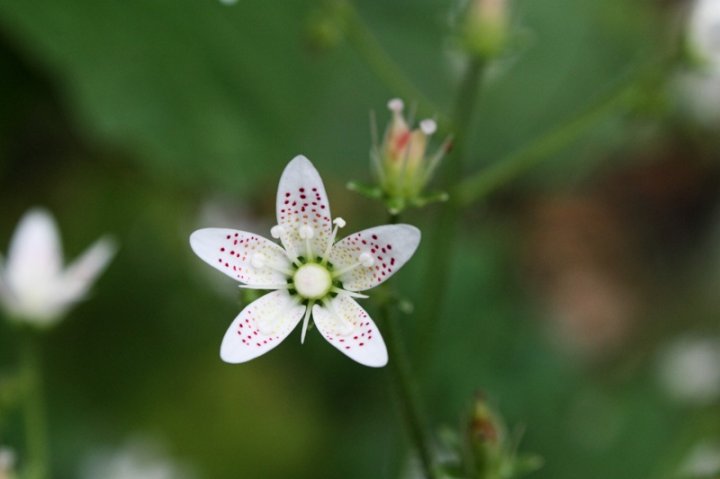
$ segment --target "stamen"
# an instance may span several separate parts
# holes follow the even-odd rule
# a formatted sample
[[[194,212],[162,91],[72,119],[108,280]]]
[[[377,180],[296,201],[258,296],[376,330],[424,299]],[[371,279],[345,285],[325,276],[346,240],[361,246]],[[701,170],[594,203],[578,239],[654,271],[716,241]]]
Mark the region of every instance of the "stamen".
[[[303,321],[303,323],[301,335],[301,344],[305,343],[304,342],[305,337],[308,325],[310,315],[314,304],[314,300],[310,300],[307,306],[307,307]]]
[[[323,300],[323,305],[331,312],[337,323],[341,326],[345,326],[345,331],[337,331],[338,335],[346,336],[350,334],[354,331],[355,327],[349,320],[339,313],[335,307],[335,303],[330,300]]]
[[[289,289],[290,285],[286,283],[277,283],[279,284],[256,285],[251,285],[241,284],[237,286],[242,289],[259,290],[270,290]]]
[[[265,267],[266,258],[265,257],[262,253],[254,253],[251,259],[251,264],[254,268],[258,269],[261,269]]]
[[[286,236],[288,232],[287,228],[283,225],[278,224],[272,227],[270,231],[271,235],[274,239],[281,239],[284,254],[290,261],[298,267],[301,266],[299,259],[292,242],[288,241],[282,241],[283,236]]]
[[[272,263],[267,261],[266,256],[261,253],[255,253],[251,258],[251,265],[256,269],[269,269],[280,273],[287,276],[291,276],[292,272],[286,268]]]
[[[333,287],[331,290],[332,292],[340,294],[345,294],[351,297],[360,299],[364,299],[368,298],[368,296],[363,294],[351,291],[346,290],[338,287]]]
[[[427,136],[432,135],[437,129],[437,125],[435,121],[431,119],[426,119],[421,121],[419,126],[420,126],[421,131]]]
[[[277,225],[273,226],[270,231],[271,235],[274,239],[278,239],[282,236],[285,231],[285,229],[283,225]]]
[[[387,106],[389,110],[395,113],[399,113],[403,111],[404,107],[404,104],[402,100],[398,98],[394,98],[394,99],[389,100]]]
[[[338,230],[346,226],[346,223],[344,219],[340,217],[338,217],[333,220],[334,227],[326,249],[323,254],[321,264],[324,265],[328,262],[329,255],[335,240]]]
[[[310,261],[314,259],[314,255],[312,249],[310,241],[314,236],[314,231],[312,227],[308,225],[303,225],[298,229],[298,233],[300,238],[305,240],[305,244],[307,260]]]
[[[339,277],[362,266],[363,267],[368,268],[374,265],[375,261],[374,257],[369,252],[362,252],[358,257],[358,262],[334,272],[333,273],[333,278]]]
[[[361,265],[368,268],[373,266],[375,262],[375,259],[372,254],[367,252],[363,252],[359,257],[359,261]]]

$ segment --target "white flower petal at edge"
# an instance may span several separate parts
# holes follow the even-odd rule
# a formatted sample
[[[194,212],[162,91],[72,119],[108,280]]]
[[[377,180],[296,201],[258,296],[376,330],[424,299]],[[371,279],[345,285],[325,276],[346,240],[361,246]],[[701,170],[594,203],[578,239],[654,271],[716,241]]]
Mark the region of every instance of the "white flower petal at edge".
[[[225,335],[221,347],[221,359],[232,364],[246,362],[271,350],[281,342],[302,322],[301,342],[305,337],[311,315],[320,334],[336,348],[358,363],[372,367],[383,367],[388,361],[387,349],[377,326],[353,297],[363,297],[357,293],[378,285],[389,278],[407,262],[418,247],[421,235],[418,229],[410,225],[384,225],[355,233],[336,243],[335,239],[339,229],[345,226],[345,221],[340,218],[331,219],[330,207],[322,180],[312,163],[303,156],[296,156],[286,167],[280,179],[276,203],[278,224],[271,229],[271,234],[282,246],[251,233],[226,228],[208,228],[195,231],[190,237],[191,248],[204,261],[241,283],[241,287],[274,290],[247,306],[235,319]]]
[[[688,37],[690,42],[691,48],[695,49],[697,53],[703,61],[707,62],[708,69],[720,74],[720,1],[716,0],[695,0],[690,17]]]
[[[15,462],[15,455],[14,451],[8,448],[0,446],[0,479],[11,479],[15,477],[13,474]]]
[[[63,270],[63,261],[60,241],[57,227],[53,218],[47,211],[40,209],[33,209],[23,216],[12,238],[6,264],[0,268],[0,304],[13,320],[25,322],[42,327],[54,324],[68,311],[70,307],[85,297],[96,278],[105,268],[114,255],[116,248],[113,242],[106,238],[100,239],[67,268]]]

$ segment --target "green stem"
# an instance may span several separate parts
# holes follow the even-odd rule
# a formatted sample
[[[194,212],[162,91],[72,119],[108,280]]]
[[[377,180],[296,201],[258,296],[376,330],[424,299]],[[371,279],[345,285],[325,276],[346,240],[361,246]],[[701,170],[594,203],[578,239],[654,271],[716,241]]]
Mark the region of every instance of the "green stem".
[[[576,140],[614,112],[627,105],[627,101],[636,87],[634,82],[630,85],[625,83],[614,89],[601,100],[577,116],[542,136],[527,146],[464,180],[453,190],[451,196],[459,206],[466,206],[482,198],[521,175],[545,159],[553,156]]]
[[[22,361],[21,365],[25,381],[25,391],[23,407],[27,459],[23,479],[46,479],[48,475],[48,458],[44,398],[42,373],[41,338],[36,331],[26,331],[22,348]]]
[[[423,290],[418,332],[418,341],[420,350],[428,351],[431,346],[431,339],[436,328],[446,295],[446,286],[449,279],[453,247],[457,232],[457,224],[461,213],[460,206],[451,196],[447,206],[441,210],[427,248],[434,253],[429,256],[426,278]],[[458,90],[452,117],[456,137],[454,150],[447,167],[446,185],[455,186],[463,177],[468,138],[471,127],[473,113],[482,81],[485,63],[480,58],[470,58],[464,76]]]
[[[346,32],[349,43],[377,77],[382,82],[391,90],[400,96],[418,102],[419,109],[430,115],[439,114],[440,110],[418,89],[386,51],[363,21],[352,3],[348,1],[344,3],[346,15]]]
[[[425,477],[429,479],[438,479],[428,433],[429,429],[427,421],[423,413],[417,387],[413,379],[412,371],[405,346],[402,339],[396,319],[392,314],[390,301],[386,299],[380,307],[379,313],[381,322],[385,327],[384,336],[389,352],[388,368],[391,375],[392,383],[401,408],[403,417],[418,454]],[[395,224],[399,223],[399,215],[390,213],[389,224]]]
[[[428,438],[428,430],[427,422],[423,414],[416,385],[413,380],[411,369],[406,350],[402,341],[396,319],[392,316],[389,303],[385,303],[380,308],[380,319],[385,327],[384,335],[389,352],[389,358],[388,367],[397,398],[401,408],[404,421],[416,450],[425,476],[429,479],[434,479],[438,477],[435,468],[432,452]]]

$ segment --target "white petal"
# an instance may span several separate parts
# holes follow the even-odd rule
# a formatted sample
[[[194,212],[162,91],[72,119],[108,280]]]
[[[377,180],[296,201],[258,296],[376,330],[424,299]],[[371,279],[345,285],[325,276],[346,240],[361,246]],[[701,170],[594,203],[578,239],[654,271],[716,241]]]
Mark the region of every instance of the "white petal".
[[[296,156],[286,167],[282,174],[278,188],[276,203],[276,209],[278,224],[282,226],[281,241],[288,251],[300,256],[306,256],[306,241],[299,236],[299,229],[304,226],[312,227],[312,237],[309,241],[313,252],[316,256],[321,256],[327,247],[332,230],[330,207],[322,180],[318,172],[309,160],[303,156]]]
[[[58,292],[59,298],[70,303],[81,299],[85,296],[97,277],[106,267],[114,255],[117,249],[114,241],[108,238],[101,238],[92,245],[78,258],[66,268],[61,278],[60,290]]]
[[[254,234],[237,230],[221,228],[208,228],[195,231],[190,237],[190,245],[194,252],[203,260],[220,271],[245,284],[257,286],[287,284],[287,275],[281,271],[288,270],[290,263],[281,247],[267,239]]]
[[[222,342],[220,355],[223,361],[230,363],[242,363],[255,358],[271,350],[283,341],[297,325],[304,315],[306,307],[296,301],[284,290],[279,290],[267,294],[248,305],[235,319],[226,333]]]
[[[387,364],[388,358],[386,346],[376,325],[362,307],[353,299],[345,294],[340,294],[325,305],[314,305],[313,310],[313,319],[316,326],[325,339],[342,352],[352,359],[363,365],[373,367],[381,367]]]
[[[690,19],[688,36],[691,46],[696,49],[701,58],[709,63],[709,67],[716,71],[720,71],[720,2],[716,0],[696,0]]]
[[[62,262],[61,246],[55,221],[47,211],[40,209],[33,209],[24,215],[15,231],[10,244],[5,272],[6,285],[19,298],[43,296],[45,291],[53,286],[60,273]]]
[[[390,277],[406,263],[418,247],[421,235],[420,231],[414,226],[402,224],[396,225],[385,225],[364,230],[353,234],[343,239],[333,246],[329,259],[336,271],[343,270],[361,262],[360,256],[363,255],[361,265],[340,276],[344,289],[351,291],[361,291],[377,286]],[[371,262],[366,262],[369,254],[373,257]]]

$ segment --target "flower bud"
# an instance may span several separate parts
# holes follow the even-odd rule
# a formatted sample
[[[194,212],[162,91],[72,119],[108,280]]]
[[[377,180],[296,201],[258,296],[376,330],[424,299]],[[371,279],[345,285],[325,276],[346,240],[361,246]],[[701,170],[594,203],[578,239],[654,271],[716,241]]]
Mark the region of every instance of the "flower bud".
[[[471,0],[462,29],[462,42],[471,54],[484,58],[491,58],[497,56],[503,49],[507,43],[509,26],[508,9],[508,0]]]
[[[468,424],[468,438],[475,451],[481,455],[492,454],[497,454],[505,439],[505,429],[500,419],[492,410],[483,396],[479,394],[476,398],[473,407],[473,411]]]
[[[404,103],[399,99],[393,99],[388,102],[388,108],[393,115],[387,127],[381,145],[375,144],[371,153],[382,192],[390,208],[395,211],[401,210],[408,204],[422,205],[426,202],[420,196],[424,188],[431,179],[436,168],[447,150],[448,141],[433,155],[428,155],[428,141],[438,128],[433,119],[423,119],[415,129],[410,125],[404,114]]]

